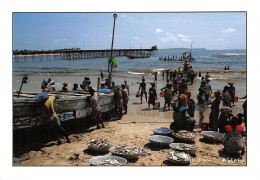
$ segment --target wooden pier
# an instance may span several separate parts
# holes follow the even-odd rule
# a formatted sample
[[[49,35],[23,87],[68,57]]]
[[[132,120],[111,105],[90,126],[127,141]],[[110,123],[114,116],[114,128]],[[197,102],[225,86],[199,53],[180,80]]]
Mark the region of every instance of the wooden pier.
[[[111,50],[90,50],[70,49],[62,49],[58,50],[38,51],[25,50],[17,51],[19,50],[13,51],[13,54],[14,60],[18,60],[18,56],[23,57],[24,61],[27,61],[30,57],[33,61],[36,60],[36,57],[39,57],[39,60],[49,60],[50,56],[54,56],[54,59],[64,59],[68,60],[79,59],[100,58],[109,58],[111,54]],[[113,55],[114,57],[119,56],[125,56],[134,55],[147,54],[151,55],[155,53],[158,50],[156,46],[154,46],[150,49],[114,49],[113,51]]]

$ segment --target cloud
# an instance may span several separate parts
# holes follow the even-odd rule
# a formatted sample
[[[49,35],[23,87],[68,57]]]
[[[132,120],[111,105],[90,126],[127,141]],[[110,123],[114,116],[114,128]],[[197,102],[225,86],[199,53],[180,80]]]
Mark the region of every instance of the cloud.
[[[181,38],[188,38],[190,36],[186,36],[182,34],[178,34],[177,36]]]
[[[140,38],[138,37],[134,37],[135,40],[138,40]]]
[[[86,34],[82,34],[83,37],[88,37],[90,35]]]
[[[228,28],[224,30],[221,32],[227,33],[236,32],[236,30],[232,28]]]
[[[154,31],[156,31],[156,33],[160,33],[164,32],[162,29],[158,28]]]
[[[177,42],[178,40],[174,35],[170,33],[167,33],[165,34],[166,36],[158,38],[164,43],[165,43],[169,41]]]
[[[187,42],[191,41],[189,38],[189,36],[181,34],[176,35],[181,38],[181,41],[186,41]]]

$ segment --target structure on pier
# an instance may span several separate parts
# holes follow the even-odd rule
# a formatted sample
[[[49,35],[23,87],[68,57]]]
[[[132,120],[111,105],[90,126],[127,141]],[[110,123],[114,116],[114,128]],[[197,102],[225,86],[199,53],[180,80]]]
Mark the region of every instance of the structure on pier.
[[[27,60],[28,57],[31,57],[33,61],[36,57],[34,56],[39,56],[43,61],[43,57],[46,57],[46,59],[49,59],[51,55],[56,59],[69,59],[67,60],[80,59],[93,58],[110,57],[111,55],[111,50],[82,50],[78,48],[74,49],[63,49],[53,50],[43,51],[45,50],[39,51],[23,50],[19,51],[17,50],[13,51],[13,55],[15,59],[18,59],[19,54],[20,55],[24,56],[24,60]],[[150,55],[157,51],[157,46],[154,46],[150,49],[114,49],[113,52],[113,56],[129,56],[133,55],[150,54]]]

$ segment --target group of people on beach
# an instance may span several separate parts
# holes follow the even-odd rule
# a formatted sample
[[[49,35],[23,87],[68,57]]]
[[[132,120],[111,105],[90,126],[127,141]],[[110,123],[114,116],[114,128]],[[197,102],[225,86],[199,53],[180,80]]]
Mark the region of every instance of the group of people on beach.
[[[81,89],[78,88],[78,84],[75,83],[71,91],[68,90],[68,83],[64,81],[61,92],[65,92],[66,93],[70,92],[77,93],[77,92],[89,94],[86,101],[91,109],[91,115],[85,118],[91,118],[93,122],[95,122],[97,126],[97,129],[103,128],[105,127],[101,116],[101,111],[100,106],[98,102],[98,97],[96,92],[108,92],[112,90],[114,91],[114,109],[116,116],[117,114],[118,120],[122,118],[123,114],[127,114],[127,106],[129,98],[129,85],[127,84],[127,80],[124,80],[124,83],[120,85],[115,85],[115,83],[112,79],[112,75],[110,72],[105,82],[101,82],[100,87],[97,87],[97,91],[94,90],[91,85],[91,81],[89,77],[85,77],[80,87]],[[53,81],[49,78],[43,80],[41,87],[42,93],[36,95],[37,107],[37,112],[42,115],[43,121],[45,125],[53,134],[56,137],[58,144],[62,144],[59,138],[59,135],[62,135],[66,137],[68,144],[70,141],[67,134],[65,129],[61,127],[60,121],[57,115],[54,110],[53,104],[55,99],[59,99],[59,95],[53,96],[49,96],[46,92],[56,92],[55,86]],[[101,70],[101,80],[104,80],[104,76]],[[124,109],[124,113],[122,112]]]
[[[240,113],[236,116],[232,115],[232,107],[237,99],[235,96],[235,88],[233,82],[228,82],[229,86],[225,86],[222,92],[219,90],[213,93],[210,82],[210,75],[207,71],[206,77],[201,77],[201,72],[198,74],[201,79],[201,84],[198,90],[197,103],[191,97],[191,92],[188,88],[187,82],[191,82],[192,85],[194,78],[198,75],[193,70],[191,63],[186,61],[183,65],[183,67],[173,71],[170,69],[163,71],[163,79],[166,78],[166,86],[161,89],[160,96],[164,98],[165,102],[163,107],[164,111],[168,110],[172,107],[174,112],[173,117],[174,121],[169,128],[176,130],[186,130],[193,131],[196,121],[194,115],[195,110],[197,109],[199,113],[199,123],[201,127],[205,126],[204,119],[206,108],[210,107],[211,111],[209,117],[208,130],[216,131],[220,131],[221,133],[240,132],[239,137],[242,133],[244,128],[241,125],[243,117],[246,125],[246,100],[243,106],[244,114]],[[100,93],[101,92],[109,90],[114,92],[114,111],[119,120],[127,113],[129,97],[129,86],[126,79],[121,85],[116,85],[112,78],[112,74],[109,73],[108,78],[104,81],[104,75],[102,70],[100,74],[102,82],[98,88]],[[97,97],[96,92],[91,85],[91,81],[89,77],[85,77],[79,89],[77,84],[73,84],[73,89],[69,91],[67,82],[63,82],[62,92],[82,92],[90,94],[87,98],[88,103],[92,109],[91,117],[96,122],[97,128],[104,128],[104,124],[101,116],[101,112]],[[144,95],[150,109],[152,104],[153,109],[156,109],[156,100],[158,100],[158,96],[155,84],[157,81],[157,72],[154,82],[151,83],[151,86],[147,92],[146,88],[147,88],[144,75],[138,89],[136,97],[140,98],[142,104]],[[40,97],[38,100],[40,104],[44,107],[46,111],[51,112],[46,124],[50,122],[49,126],[55,129],[54,132],[58,131],[66,137],[68,142],[70,142],[65,130],[61,128],[59,120],[53,108],[53,102],[55,98],[44,98]],[[54,92],[55,90],[54,81],[50,79],[44,79],[41,89],[45,92]],[[223,108],[220,109],[221,100],[223,103]],[[173,101],[175,95],[177,100]],[[60,143],[59,138],[57,143]]]

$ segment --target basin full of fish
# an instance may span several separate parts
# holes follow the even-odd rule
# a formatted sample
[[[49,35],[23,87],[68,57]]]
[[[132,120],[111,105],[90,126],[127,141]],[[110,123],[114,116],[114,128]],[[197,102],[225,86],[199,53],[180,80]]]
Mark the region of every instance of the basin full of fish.
[[[113,147],[109,150],[113,153],[112,154],[124,157],[127,159],[134,159],[139,157],[137,156],[143,156],[150,155],[150,153],[148,153],[145,149],[141,147],[127,146],[115,146],[117,147]]]
[[[107,160],[103,160],[96,163],[97,166],[121,166],[124,164],[120,162],[115,159],[109,159]]]
[[[168,152],[166,155],[169,161],[173,163],[180,164],[189,164],[191,159],[189,155],[184,152],[175,151],[171,151],[172,152]]]
[[[181,151],[187,153],[191,155],[194,155],[196,152],[198,148],[198,146],[192,144],[178,143],[171,143],[170,146],[173,150]]]
[[[90,159],[89,160],[90,165],[97,166],[121,166],[127,163],[127,160],[124,158],[116,156],[97,156],[95,157],[94,157]]]
[[[100,152],[104,152],[109,151],[110,146],[111,148],[112,143],[105,139],[98,139],[96,140],[91,140],[86,144],[88,144],[88,148],[91,150]]]
[[[185,141],[191,141],[195,139],[197,135],[195,132],[194,132],[183,130],[179,131],[177,133],[173,133],[173,134],[177,139]]]
[[[211,141],[222,141],[222,140],[224,136],[224,134],[218,132],[212,131],[202,131],[200,134],[202,135],[204,139]]]

